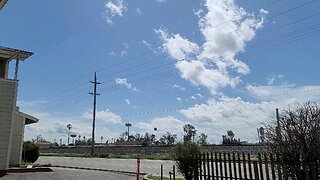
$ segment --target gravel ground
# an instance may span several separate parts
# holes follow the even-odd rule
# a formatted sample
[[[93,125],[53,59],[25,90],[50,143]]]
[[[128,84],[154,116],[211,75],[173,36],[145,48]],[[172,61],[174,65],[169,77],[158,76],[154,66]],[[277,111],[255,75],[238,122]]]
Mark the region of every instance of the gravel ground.
[[[118,173],[101,171],[85,170],[74,169],[62,168],[50,168],[54,171],[52,172],[47,172],[25,173],[17,173],[9,174],[1,178],[0,179],[3,180],[87,180],[91,179],[96,180],[135,180],[136,178],[135,176],[131,175]]]

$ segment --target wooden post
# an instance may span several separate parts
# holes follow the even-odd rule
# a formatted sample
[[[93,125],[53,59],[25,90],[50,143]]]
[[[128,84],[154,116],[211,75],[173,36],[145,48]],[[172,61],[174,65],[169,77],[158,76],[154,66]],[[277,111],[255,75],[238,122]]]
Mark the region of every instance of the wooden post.
[[[201,157],[202,159],[201,153],[199,153],[199,159],[198,157],[199,161],[199,170],[200,180],[202,180],[202,162]]]
[[[175,165],[173,165],[173,180],[175,180],[175,175],[176,177],[175,172]]]

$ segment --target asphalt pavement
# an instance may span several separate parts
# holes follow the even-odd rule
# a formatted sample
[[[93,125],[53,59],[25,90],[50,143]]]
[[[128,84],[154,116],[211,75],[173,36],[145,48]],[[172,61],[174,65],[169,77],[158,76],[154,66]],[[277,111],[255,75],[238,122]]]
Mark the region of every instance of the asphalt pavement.
[[[72,167],[85,168],[98,169],[116,171],[136,173],[137,169],[137,159],[119,159],[97,158],[90,158],[68,157],[60,157],[40,156],[38,160],[34,164],[44,165],[61,166]],[[163,164],[163,170],[164,176],[169,177],[169,172],[172,171],[173,165],[175,165],[175,161],[165,160],[146,160],[142,159],[140,163],[140,172],[148,174],[159,175],[160,173],[160,168]],[[182,177],[182,175],[176,172],[177,177]]]

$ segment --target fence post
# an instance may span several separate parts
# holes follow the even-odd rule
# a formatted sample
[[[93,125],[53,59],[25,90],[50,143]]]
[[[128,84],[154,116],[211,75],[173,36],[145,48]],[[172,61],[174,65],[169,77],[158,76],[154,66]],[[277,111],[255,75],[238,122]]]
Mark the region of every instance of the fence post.
[[[173,165],[173,180],[175,180],[175,165]]]
[[[203,155],[203,168],[204,172],[203,170],[204,178],[204,180],[208,179],[205,177],[207,176],[206,169],[206,157],[205,153],[201,154]]]
[[[279,154],[277,154],[276,157],[277,164],[278,178],[280,180],[282,180],[281,165],[282,165]]]
[[[264,180],[264,176],[262,162],[261,153],[258,153],[259,166],[260,174],[260,179],[263,180]]]
[[[222,166],[223,168],[222,163],[222,156],[220,152],[219,154],[219,159],[220,173],[220,179],[222,180],[223,178],[223,169]]]
[[[257,161],[253,161],[254,171],[255,176],[255,180],[259,180],[259,176],[258,167]]]
[[[140,178],[140,154],[137,154],[137,169],[136,180],[139,180]]]
[[[160,176],[160,180],[163,180],[163,165],[161,165]]]
[[[225,179],[228,179],[227,166],[227,162],[226,155],[224,152],[223,154],[224,168],[224,173]]]
[[[272,153],[269,155],[270,157],[271,164],[270,162],[271,166],[272,180],[275,180],[276,179],[275,172],[275,168],[273,154]]]
[[[216,176],[217,178],[215,179],[219,179],[219,175],[218,164],[218,159],[216,151],[215,153],[215,164]]]
[[[269,180],[270,180],[269,172],[268,163],[268,158],[265,152],[264,155],[264,160],[266,172],[266,179]]]
[[[228,155],[228,159],[229,167],[229,171],[230,179],[234,178],[233,177],[232,172],[231,161],[231,157],[229,152]]]
[[[210,165],[209,154],[207,151],[207,169],[208,179],[210,179]]]
[[[235,179],[237,179],[237,174],[236,161],[236,157],[234,151],[233,154],[233,165],[234,171]]]
[[[244,179],[248,180],[246,179],[248,179],[247,176],[247,170],[246,166],[247,168],[246,162],[247,162],[245,157],[245,153],[243,151],[242,155],[243,159],[242,158],[243,162],[243,166],[244,170],[243,168],[244,174]]]
[[[200,180],[202,180],[202,159],[201,161],[202,157],[200,152],[199,155],[199,159],[198,157],[199,163],[199,172]]]
[[[239,175],[239,179],[242,179],[242,175],[241,164],[240,156],[239,152],[237,153],[238,163]]]
[[[214,179],[215,175],[214,176],[215,173],[214,168],[214,164],[213,157],[214,159],[213,154],[211,151],[211,167],[212,179]]]
[[[249,178],[252,179],[253,179],[252,168],[251,158],[249,152],[247,156],[248,156],[248,162],[249,168],[248,166],[249,170]]]

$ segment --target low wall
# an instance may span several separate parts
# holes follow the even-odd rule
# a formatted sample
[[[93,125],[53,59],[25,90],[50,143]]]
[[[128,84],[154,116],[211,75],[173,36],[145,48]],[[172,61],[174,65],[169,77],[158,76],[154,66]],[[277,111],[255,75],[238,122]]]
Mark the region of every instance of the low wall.
[[[172,152],[174,147],[153,146],[145,147],[133,146],[129,147],[121,146],[98,146],[100,147],[95,147],[95,151],[96,153],[107,154],[145,154],[166,153],[170,153]],[[267,147],[265,146],[233,146],[211,145],[206,145],[208,146],[203,146],[203,151],[206,152],[230,153],[234,152],[247,153],[254,154],[267,152]],[[42,153],[90,153],[91,151],[91,147],[87,146],[85,147],[59,147],[44,149],[40,149],[41,154]]]

